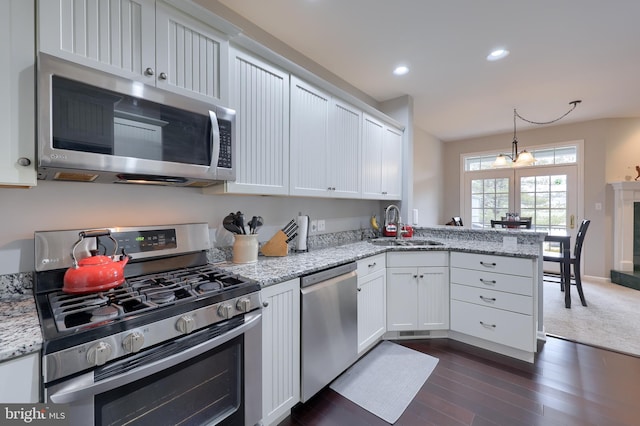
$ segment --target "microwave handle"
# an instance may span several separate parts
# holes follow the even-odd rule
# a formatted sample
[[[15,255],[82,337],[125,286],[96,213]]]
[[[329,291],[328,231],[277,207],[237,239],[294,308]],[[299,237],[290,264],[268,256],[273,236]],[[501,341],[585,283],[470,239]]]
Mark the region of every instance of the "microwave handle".
[[[220,143],[221,145],[220,137],[220,133],[217,116],[215,112],[210,110],[209,113],[211,124],[211,129],[212,155],[210,167],[212,171],[216,171],[218,163],[220,154]]]

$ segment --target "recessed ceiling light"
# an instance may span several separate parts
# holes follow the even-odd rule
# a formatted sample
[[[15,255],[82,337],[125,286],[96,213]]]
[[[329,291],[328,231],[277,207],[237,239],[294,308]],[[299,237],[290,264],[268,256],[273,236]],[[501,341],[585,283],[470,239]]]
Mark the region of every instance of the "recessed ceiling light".
[[[487,57],[486,59],[489,61],[495,61],[503,58],[509,55],[510,52],[508,50],[500,48],[500,49],[493,50]]]
[[[398,67],[394,69],[393,74],[396,75],[403,75],[408,73],[409,72],[409,68],[405,66],[398,66]]]

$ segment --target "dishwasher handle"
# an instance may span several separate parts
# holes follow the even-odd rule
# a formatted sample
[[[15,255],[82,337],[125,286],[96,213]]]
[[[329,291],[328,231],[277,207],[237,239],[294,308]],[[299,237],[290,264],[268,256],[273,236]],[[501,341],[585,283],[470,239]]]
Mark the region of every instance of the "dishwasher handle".
[[[301,288],[303,288],[320,283],[321,282],[329,280],[332,278],[343,275],[356,270],[358,265],[354,262],[351,262],[310,274],[302,277],[301,280]]]

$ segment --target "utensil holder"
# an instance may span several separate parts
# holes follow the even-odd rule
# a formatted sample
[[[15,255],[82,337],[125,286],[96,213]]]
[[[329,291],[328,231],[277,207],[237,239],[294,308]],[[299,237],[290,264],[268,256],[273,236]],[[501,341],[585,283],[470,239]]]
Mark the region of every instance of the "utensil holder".
[[[256,234],[245,235],[237,234],[233,245],[233,263],[242,264],[257,262],[258,250],[258,235]]]

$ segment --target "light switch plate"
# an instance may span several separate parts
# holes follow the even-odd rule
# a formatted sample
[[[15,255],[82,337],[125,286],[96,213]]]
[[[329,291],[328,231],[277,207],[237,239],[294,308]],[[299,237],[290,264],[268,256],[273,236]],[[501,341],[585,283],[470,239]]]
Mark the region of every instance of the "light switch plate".
[[[310,225],[310,232],[314,233],[318,231],[318,225],[317,220],[311,220]]]
[[[317,223],[317,228],[319,232],[326,230],[325,229],[325,220],[318,220]]]

